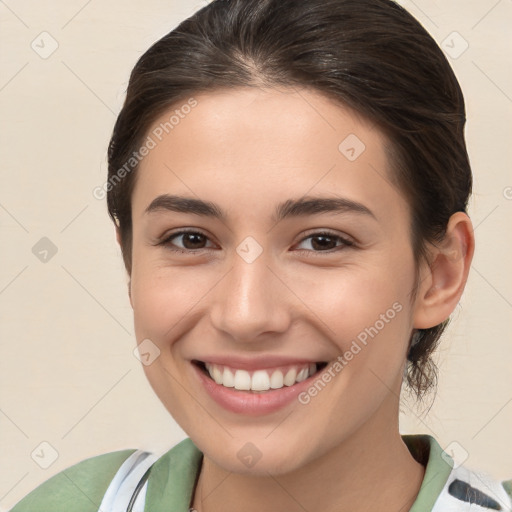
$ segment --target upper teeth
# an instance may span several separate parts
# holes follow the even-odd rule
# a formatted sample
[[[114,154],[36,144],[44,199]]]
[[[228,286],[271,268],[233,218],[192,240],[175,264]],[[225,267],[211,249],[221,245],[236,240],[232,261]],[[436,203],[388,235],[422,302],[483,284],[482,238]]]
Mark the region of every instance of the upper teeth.
[[[301,382],[316,372],[317,368],[315,363],[311,363],[307,365],[288,367],[286,369],[264,370],[258,370],[251,373],[245,370],[239,369],[234,369],[224,366],[208,363],[204,363],[210,375],[215,382],[226,387],[233,387],[238,390],[242,390],[265,391],[269,389],[279,389],[285,386],[291,386],[297,382]]]

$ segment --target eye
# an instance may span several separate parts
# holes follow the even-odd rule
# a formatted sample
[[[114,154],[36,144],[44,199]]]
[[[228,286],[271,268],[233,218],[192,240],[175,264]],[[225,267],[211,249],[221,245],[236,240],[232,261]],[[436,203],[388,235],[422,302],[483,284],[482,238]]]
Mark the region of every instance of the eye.
[[[171,250],[182,253],[189,253],[209,248],[204,246],[204,243],[209,240],[207,236],[198,231],[179,231],[181,232],[174,233],[170,235],[157,244],[165,246]],[[177,247],[173,241],[175,239],[181,239],[182,246]]]
[[[310,245],[313,249],[313,251],[307,250],[307,252],[337,252],[332,250],[333,249],[353,246],[354,244],[351,240],[331,232],[325,231],[314,233],[302,239],[300,243],[307,241],[309,241]],[[336,242],[340,242],[338,246]]]
[[[168,236],[156,245],[161,245],[173,251],[183,253],[191,253],[210,248],[203,245],[210,240],[206,235],[198,231],[194,231],[190,230],[173,233]],[[300,244],[309,241],[311,249],[300,249],[309,252],[336,252],[336,248],[340,249],[344,247],[354,246],[354,242],[344,237],[328,231],[321,231],[309,235],[301,240]],[[181,237],[181,246],[176,246],[175,239],[179,240]]]

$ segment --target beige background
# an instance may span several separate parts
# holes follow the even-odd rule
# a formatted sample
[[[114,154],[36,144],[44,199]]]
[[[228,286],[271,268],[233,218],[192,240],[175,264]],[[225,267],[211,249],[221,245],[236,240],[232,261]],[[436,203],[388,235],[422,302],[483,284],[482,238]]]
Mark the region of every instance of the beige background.
[[[74,0],[47,2],[0,0],[1,41],[0,68],[1,149],[0,230],[1,241],[0,288],[1,334],[0,449],[0,506],[7,509],[46,478],[89,456],[125,448],[139,448],[164,452],[185,436],[154,395],[133,352],[135,345],[124,270],[104,201],[95,200],[91,191],[106,178],[106,149],[115,117],[121,106],[131,68],[146,49],[205,2],[169,0],[127,1]],[[404,403],[401,425],[402,433],[429,433],[469,467],[484,469],[499,478],[512,478],[511,428],[512,424],[512,274],[509,263],[512,250],[512,146],[509,133],[512,116],[512,75],[510,71],[512,6],[511,0],[405,0],[401,2],[452,55],[451,61],[465,93],[468,114],[467,137],[476,185],[470,212],[476,228],[477,250],[467,290],[438,354],[440,381],[436,399],[428,414]],[[44,263],[31,250],[43,236],[49,238],[58,251]],[[48,56],[53,44],[59,47]],[[59,456],[52,462],[53,449]]]

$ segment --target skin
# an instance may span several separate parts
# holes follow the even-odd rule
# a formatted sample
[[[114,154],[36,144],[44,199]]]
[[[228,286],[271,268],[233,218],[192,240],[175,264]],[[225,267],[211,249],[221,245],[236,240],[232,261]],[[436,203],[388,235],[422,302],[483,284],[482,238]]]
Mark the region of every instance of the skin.
[[[448,317],[458,303],[466,281],[474,246],[471,222],[462,212],[451,217],[445,243],[430,248],[431,261],[420,266],[420,284],[415,298],[411,295],[416,270],[409,233],[410,209],[400,190],[393,185],[383,133],[352,111],[335,105],[318,93],[308,90],[243,88],[195,95],[198,105],[141,161],[132,198],[133,248],[130,299],[133,308],[137,343],[149,338],[160,349],[160,356],[143,369],[158,398],[205,456],[191,506],[201,512],[270,511],[409,510],[421,486],[425,468],[413,458],[398,433],[399,398],[408,345],[413,329],[433,327]],[[363,330],[374,324],[396,302],[403,307],[308,405],[295,402],[274,413],[255,417],[231,413],[215,403],[198,383],[190,362],[212,354],[300,356],[313,361],[333,361],[345,352]],[[270,219],[277,203],[306,196],[344,197],[367,206],[374,216],[354,212],[313,214],[274,222]],[[156,196],[168,193],[212,201],[226,212],[226,220],[160,210],[148,214],[144,211]],[[355,134],[367,147],[355,161],[349,161],[337,147],[350,134]],[[264,251],[249,264],[235,250],[248,235],[254,238]],[[245,467],[236,454],[249,441],[263,454],[254,467]],[[354,242],[351,247],[334,238],[325,250],[315,244],[322,229]],[[182,228],[195,230],[207,237],[197,240],[178,235],[165,245],[157,244]],[[169,111],[155,121],[152,129],[169,118]],[[172,252],[171,247],[188,249],[188,253]]]

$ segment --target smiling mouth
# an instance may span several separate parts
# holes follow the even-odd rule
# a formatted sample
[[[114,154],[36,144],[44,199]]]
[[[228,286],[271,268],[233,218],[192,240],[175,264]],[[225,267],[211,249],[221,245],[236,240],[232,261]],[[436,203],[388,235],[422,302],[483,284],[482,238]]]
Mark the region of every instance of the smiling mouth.
[[[213,364],[193,359],[192,363],[196,366],[209,378],[221,386],[235,390],[258,393],[263,393],[281,389],[284,387],[290,387],[297,383],[310,378],[320,372],[327,366],[328,362],[321,362],[298,365],[291,365],[275,368],[250,371],[232,368],[224,365]]]

